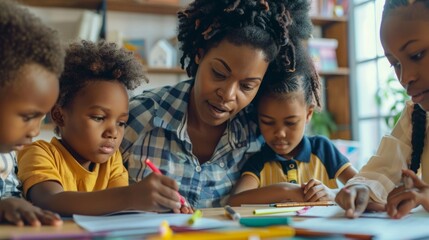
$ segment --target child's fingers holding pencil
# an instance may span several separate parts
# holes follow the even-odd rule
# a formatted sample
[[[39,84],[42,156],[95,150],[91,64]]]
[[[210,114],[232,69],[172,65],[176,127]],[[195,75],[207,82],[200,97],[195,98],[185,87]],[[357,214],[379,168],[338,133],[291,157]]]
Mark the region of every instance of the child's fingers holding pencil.
[[[162,211],[169,210],[173,209],[180,210],[181,206],[180,199],[179,195],[176,189],[171,187],[175,185],[175,181],[165,176],[156,173],[152,173],[134,185],[130,185],[130,189],[131,195],[133,202],[132,208],[144,210]]]
[[[151,159],[147,159],[146,158],[145,163],[151,170],[157,174],[163,175],[162,174],[162,172],[149,160]],[[178,193],[177,193],[180,200],[181,205],[185,205],[186,207],[186,202],[184,198]],[[178,190],[178,187],[176,182],[175,181],[173,186],[171,185],[170,186],[177,190]],[[172,184],[174,183],[170,183]]]

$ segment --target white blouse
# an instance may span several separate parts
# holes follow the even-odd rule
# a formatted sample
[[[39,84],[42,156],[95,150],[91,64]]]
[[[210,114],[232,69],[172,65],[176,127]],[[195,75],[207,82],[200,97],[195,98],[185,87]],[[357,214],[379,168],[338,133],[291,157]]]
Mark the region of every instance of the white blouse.
[[[367,185],[370,189],[370,196],[373,201],[385,204],[389,193],[395,186],[400,184],[402,174],[401,169],[406,169],[411,161],[412,146],[411,143],[412,125],[411,118],[413,110],[413,103],[408,101],[405,108],[402,113],[401,117],[392,131],[391,135],[387,135],[382,138],[381,142],[376,154],[370,158],[368,162],[355,177],[351,179],[347,182],[346,186],[361,184]],[[429,150],[427,137],[425,138],[425,144],[421,158],[421,164],[418,175],[427,183],[429,183]],[[426,113],[426,137],[429,133],[429,124],[428,113]]]

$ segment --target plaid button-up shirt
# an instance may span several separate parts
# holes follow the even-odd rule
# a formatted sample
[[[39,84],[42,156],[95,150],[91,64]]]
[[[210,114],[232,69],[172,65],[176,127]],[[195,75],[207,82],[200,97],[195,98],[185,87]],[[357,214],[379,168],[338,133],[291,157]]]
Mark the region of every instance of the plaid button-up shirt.
[[[257,124],[251,120],[249,109],[244,109],[228,121],[228,125],[217,146],[211,159],[201,165],[192,152],[192,144],[187,132],[187,110],[190,93],[194,80],[188,80],[174,85],[150,91],[146,91],[132,99],[130,103],[130,115],[121,149],[125,164],[128,169],[131,183],[140,180],[152,172],[143,162],[147,157],[159,168],[163,174],[176,180],[179,185],[180,192],[194,208],[215,207],[222,206],[233,186],[240,176],[241,167],[250,155],[260,150],[263,139],[256,134]]]
[[[21,197],[21,192],[18,187],[20,187],[20,183],[16,175],[17,171],[17,167],[16,152],[11,152],[7,153],[0,154],[0,199],[11,197]]]

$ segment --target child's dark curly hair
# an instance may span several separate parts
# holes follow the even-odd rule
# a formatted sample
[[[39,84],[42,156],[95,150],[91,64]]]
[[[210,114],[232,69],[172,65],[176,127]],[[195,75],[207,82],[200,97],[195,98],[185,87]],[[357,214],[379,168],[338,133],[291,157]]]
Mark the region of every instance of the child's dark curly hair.
[[[299,39],[306,39],[311,36],[312,28],[312,24],[309,15],[309,9],[310,5],[308,0],[214,0],[195,0],[183,11],[179,12],[179,30],[178,39],[181,44],[181,48],[183,55],[180,60],[182,68],[186,68],[188,76],[194,77],[199,66],[193,61],[200,48],[206,52],[221,41],[225,39],[234,44],[239,45],[246,45],[264,51],[267,62],[271,62],[279,53],[283,61],[283,66],[292,71],[295,67],[295,48],[294,43]]]
[[[63,70],[64,56],[64,51],[61,46],[58,34],[53,30],[43,24],[40,19],[33,15],[28,10],[14,2],[7,0],[1,0],[0,5],[0,88],[8,84],[13,83],[16,75],[26,64],[39,64],[51,72],[59,76]]]
[[[117,47],[116,43],[109,43],[105,41],[100,41],[96,43],[83,40],[83,41],[72,43],[66,51],[65,63],[65,67],[60,79],[60,95],[57,104],[60,106],[68,106],[78,92],[90,82],[103,80],[104,81],[118,81],[124,84],[127,89],[135,89],[143,80],[148,82],[143,70],[142,64],[134,57],[133,53]]]
[[[281,99],[287,94],[299,91],[303,91],[307,106],[312,106],[320,110],[322,106],[321,99],[321,82],[314,64],[307,51],[301,43],[296,44],[296,67],[294,71],[288,71],[285,69],[278,68],[274,62],[270,64],[259,91],[253,102],[257,106],[259,99],[263,96],[269,95]]]
[[[412,146],[411,163],[409,167],[412,170],[417,173],[420,166],[421,159],[421,155],[423,151],[426,133],[426,111],[421,108],[418,104],[415,104],[412,115],[412,138],[411,142]],[[397,8],[407,6],[419,2],[424,3],[425,7],[429,8],[429,0],[417,0],[413,1],[407,0],[386,0],[383,11],[383,19],[393,10]]]

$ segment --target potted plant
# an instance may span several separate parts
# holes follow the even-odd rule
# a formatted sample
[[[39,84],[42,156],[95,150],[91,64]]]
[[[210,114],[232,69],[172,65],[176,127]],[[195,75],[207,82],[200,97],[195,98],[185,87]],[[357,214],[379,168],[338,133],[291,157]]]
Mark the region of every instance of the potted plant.
[[[398,82],[397,78],[391,75],[388,79],[385,86],[378,89],[375,96],[377,105],[382,107],[386,102],[390,103],[390,106],[387,106],[390,114],[384,117],[384,120],[387,126],[391,129],[394,127],[400,116],[404,107],[405,107],[405,102],[410,99],[403,87],[398,86]]]
[[[315,111],[313,114],[309,127],[309,134],[312,135],[323,135],[327,137],[329,137],[331,133],[337,130],[337,125],[334,120],[331,114],[326,110],[322,110],[320,111]]]

